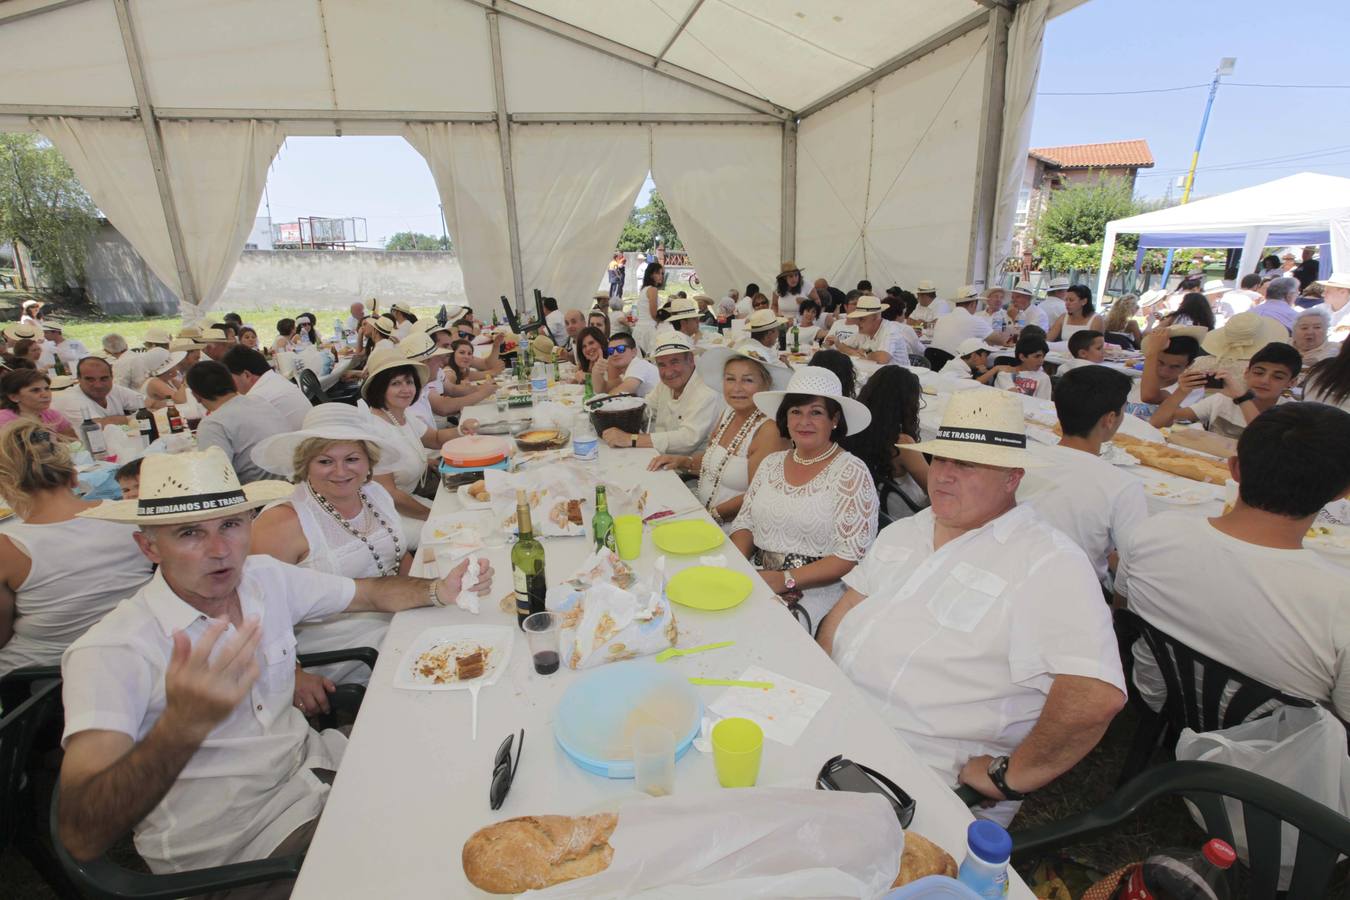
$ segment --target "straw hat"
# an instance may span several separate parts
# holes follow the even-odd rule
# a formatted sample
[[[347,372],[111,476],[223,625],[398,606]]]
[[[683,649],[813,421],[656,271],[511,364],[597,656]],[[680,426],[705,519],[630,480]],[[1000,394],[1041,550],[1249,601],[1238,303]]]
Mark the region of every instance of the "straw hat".
[[[885,307],[879,299],[871,295],[864,295],[858,298],[854,311],[848,313],[846,318],[851,320],[880,314],[884,311]]]
[[[31,340],[37,340],[41,337],[40,332],[34,325],[23,323],[17,323],[4,328],[3,333],[7,340],[15,342],[26,339]]]
[[[963,359],[972,354],[980,352],[992,352],[994,348],[990,347],[980,338],[971,337],[962,340],[958,346],[955,356]]]
[[[430,338],[436,334],[442,332],[457,336],[451,329],[453,328],[453,321],[449,320],[443,325],[433,318],[425,320],[414,325],[411,334],[423,334]],[[406,342],[407,338],[403,340]]]
[[[182,362],[186,358],[187,353],[181,350],[176,350],[172,351],[166,351],[169,355],[160,363],[149,370],[152,377],[157,377],[167,373]]]
[[[446,321],[448,325],[452,325],[460,319],[470,312],[469,308],[457,305],[450,305],[446,307]]]
[[[379,333],[386,337],[390,336],[397,327],[391,319],[385,316],[376,316],[371,319],[373,328]]]
[[[756,407],[769,418],[776,418],[784,397],[790,394],[798,394],[830,398],[839,404],[843,410],[847,435],[859,433],[869,426],[872,418],[870,410],[858,401],[843,395],[841,383],[835,373],[822,367],[804,366],[794,370],[792,376],[783,390],[761,391],[753,396]]]
[[[795,272],[800,274],[800,270],[793,261],[785,261],[781,264],[780,275],[783,275]]]
[[[76,384],[78,380],[75,376],[69,375],[49,375],[49,388],[53,391],[59,391],[64,390]]]
[[[79,513],[80,517],[144,525],[165,525],[214,519],[237,514],[289,496],[295,488],[285,481],[257,481],[242,487],[228,457],[221,448],[213,446],[204,451],[169,454],[151,454],[145,457],[141,471],[139,496],[136,500],[107,501]]]
[[[1067,278],[1062,277],[1052,279],[1050,283],[1046,288],[1047,293],[1050,292],[1066,290],[1071,286]]]
[[[769,309],[760,309],[753,312],[745,321],[748,331],[753,334],[780,328],[786,325],[789,320],[777,316]]]
[[[202,330],[199,340],[206,343],[214,343],[218,342],[233,343],[234,341],[225,330],[222,326],[212,325]]]
[[[667,308],[669,313],[666,322],[674,322],[699,317],[701,313],[696,300],[685,298],[673,298]]]
[[[34,311],[42,309],[44,305],[41,301],[33,299],[29,299],[22,302],[21,309],[24,313],[28,313],[30,310]]]
[[[916,287],[915,294],[936,294],[936,288],[934,283],[929,280],[921,280]]]
[[[529,342],[529,348],[536,358],[551,358],[554,352],[556,346],[554,341],[546,334],[541,331]]]
[[[1319,280],[1314,283],[1327,287],[1334,287],[1350,289],[1350,272],[1333,272],[1328,279]]]
[[[593,295],[593,300],[602,301],[607,301],[610,299],[610,295],[608,293],[597,291]]]
[[[904,445],[905,449],[913,450],[940,458],[952,459],[1005,468],[1039,468],[1047,465],[1027,451],[1023,406],[1019,396],[1000,390],[969,389],[955,392],[951,395],[934,440]]]
[[[980,299],[981,292],[978,286],[971,284],[967,284],[962,286],[958,292],[957,297],[950,302],[956,305],[961,305],[969,303],[973,303]]]
[[[406,359],[423,361],[435,357],[453,354],[454,350],[448,347],[444,348],[438,347],[428,334],[415,331],[406,336],[396,347]]]
[[[706,383],[716,391],[722,391],[724,370],[727,363],[737,359],[750,359],[764,366],[770,375],[770,390],[783,391],[792,375],[793,370],[782,364],[773,351],[757,342],[746,342],[734,348],[720,347],[711,347],[703,352],[697,363],[696,370]]]
[[[421,384],[425,385],[429,377],[429,371],[423,363],[406,358],[400,351],[398,346],[391,343],[382,343],[373,350],[366,365],[366,377],[360,388],[361,397],[369,402],[368,391],[376,375],[386,370],[403,367],[409,367],[417,371]]]
[[[42,331],[53,331],[59,333],[63,333],[63,326],[59,321],[53,320],[42,320]]]
[[[194,324],[189,326],[182,326],[176,336],[180,338],[199,339],[202,333],[202,328]]]
[[[391,313],[396,311],[410,316],[415,314],[408,305],[401,302],[393,302],[389,308]]]
[[[1139,305],[1141,309],[1151,306],[1164,299],[1168,296],[1168,291],[1161,289],[1151,289],[1143,292],[1139,298]]]
[[[1203,340],[1210,330],[1204,326],[1200,325],[1180,325],[1178,326],[1167,326],[1167,331],[1169,338],[1184,337],[1194,338],[1198,341]]]
[[[692,353],[694,348],[692,343],[687,336],[682,333],[673,331],[663,331],[653,339],[657,342],[651,355],[653,359],[683,353]]]
[[[172,352],[181,352],[185,353],[205,348],[206,344],[183,338],[174,338],[169,342],[168,349]]]
[[[1253,311],[1249,311],[1234,316],[1228,320],[1224,326],[1208,333],[1201,342],[1201,347],[1209,355],[1227,359],[1246,360],[1271,342],[1289,343],[1289,332],[1280,322]]]
[[[1035,297],[1035,290],[1024,284],[1020,284],[1010,289],[1009,294],[1013,294],[1031,297]]]
[[[1231,289],[1224,283],[1222,279],[1210,279],[1203,284],[1202,293],[1208,294],[1213,293],[1226,292]]]
[[[168,331],[164,329],[156,327],[152,327],[145,331],[143,337],[143,343],[147,345],[156,344],[167,346],[171,342],[172,338]]]
[[[254,463],[267,471],[290,477],[293,473],[295,451],[305,441],[314,438],[345,442],[362,442],[375,445],[379,451],[381,469],[399,460],[404,452],[398,443],[389,438],[385,429],[373,427],[371,414],[346,403],[325,403],[312,408],[305,416],[300,430],[268,436],[253,447],[251,454]]]
[[[710,303],[714,302],[713,298],[704,293],[696,293],[692,298],[694,301],[704,303]]]

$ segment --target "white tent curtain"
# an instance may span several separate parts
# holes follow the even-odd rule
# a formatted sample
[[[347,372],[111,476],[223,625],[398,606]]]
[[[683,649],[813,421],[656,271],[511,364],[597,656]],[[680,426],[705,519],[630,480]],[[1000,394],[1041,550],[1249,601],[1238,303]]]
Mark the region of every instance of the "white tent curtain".
[[[480,315],[490,315],[497,307],[499,296],[514,293],[499,140],[495,125],[413,122],[405,126],[403,136],[427,161],[437,185],[447,226],[463,272],[465,292],[472,308]]]
[[[197,122],[166,121],[160,124],[166,160],[166,169],[182,232],[183,248],[202,311],[210,308],[223,292],[256,217],[268,169],[284,137],[278,123],[251,121]],[[184,309],[185,320],[195,318],[189,309]]]
[[[619,125],[572,126],[562,125],[528,125],[512,127],[512,155],[524,285],[528,296],[534,287],[559,300],[560,308],[589,309],[606,260],[613,251],[650,166],[648,128]]]
[[[652,127],[651,168],[653,180],[667,206],[673,223],[695,264],[704,290],[716,297],[749,278],[762,280],[779,272],[781,209],[781,172],[782,132],[779,126],[673,125]]]
[[[157,277],[177,295],[181,296],[178,275],[153,170],[150,161],[145,132],[139,121],[41,118],[33,118],[33,124],[59,151],[100,210],[140,255]]]

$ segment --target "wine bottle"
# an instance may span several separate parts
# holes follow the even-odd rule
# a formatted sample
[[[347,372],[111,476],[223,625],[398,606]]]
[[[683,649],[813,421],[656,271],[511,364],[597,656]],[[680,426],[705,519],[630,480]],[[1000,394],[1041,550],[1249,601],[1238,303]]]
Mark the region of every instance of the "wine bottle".
[[[593,518],[593,530],[595,549],[598,550],[604,547],[617,552],[614,534],[614,521],[607,508],[606,487],[602,484],[596,486],[596,511]]]
[[[525,490],[517,489],[517,521],[519,537],[511,552],[511,560],[518,621],[522,628],[525,618],[534,613],[544,611],[546,587],[545,570],[545,555],[543,546],[533,535],[529,506]]]
[[[147,446],[159,437],[158,430],[155,423],[154,418],[150,411],[143,407],[136,412],[135,417],[136,421],[141,437]]]
[[[587,371],[584,378],[583,402],[591,400],[594,396],[594,390],[591,373]]]

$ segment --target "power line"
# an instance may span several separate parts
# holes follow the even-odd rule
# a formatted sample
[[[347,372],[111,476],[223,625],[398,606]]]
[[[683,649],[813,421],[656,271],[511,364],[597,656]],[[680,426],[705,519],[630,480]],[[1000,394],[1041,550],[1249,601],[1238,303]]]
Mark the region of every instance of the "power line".
[[[1151,94],[1183,91],[1208,87],[1208,83],[1163,88],[1116,91],[1051,92],[1038,92],[1037,96],[1109,96]]]
[[[1294,165],[1322,157],[1338,155],[1350,151],[1350,144],[1296,153],[1260,158],[1233,161],[1198,167],[1198,172],[1213,172],[1252,167],[1253,165],[1278,163]],[[1152,177],[1169,176],[1186,173],[1187,169],[1163,170],[1138,173],[1137,177]]]
[[[1350,84],[1276,84],[1254,83],[1224,82],[1224,86],[1239,87],[1283,89],[1350,89]]]

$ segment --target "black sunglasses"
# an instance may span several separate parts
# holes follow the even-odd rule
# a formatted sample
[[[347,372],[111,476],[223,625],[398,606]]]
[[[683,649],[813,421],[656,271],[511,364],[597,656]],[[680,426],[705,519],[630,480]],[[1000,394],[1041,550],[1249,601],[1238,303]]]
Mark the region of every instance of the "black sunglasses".
[[[500,809],[513,783],[523,749],[524,733],[523,728],[519,733],[514,763],[512,762],[511,753],[514,735],[509,734],[499,747],[496,753],[490,789],[490,806],[492,810]]]
[[[609,357],[619,353],[627,352],[629,348],[627,345],[622,345],[615,347],[606,347],[604,356]]]
[[[472,332],[460,331],[457,336],[461,339],[472,340],[475,336]]]

